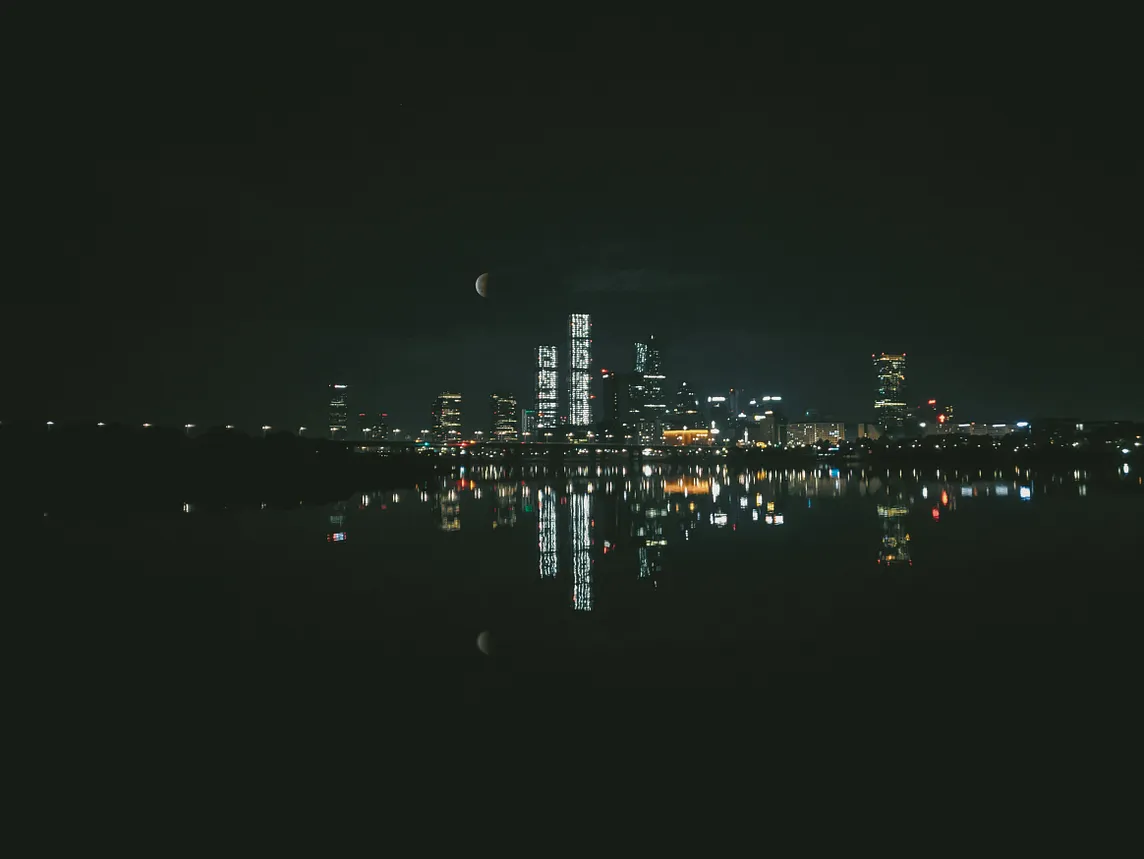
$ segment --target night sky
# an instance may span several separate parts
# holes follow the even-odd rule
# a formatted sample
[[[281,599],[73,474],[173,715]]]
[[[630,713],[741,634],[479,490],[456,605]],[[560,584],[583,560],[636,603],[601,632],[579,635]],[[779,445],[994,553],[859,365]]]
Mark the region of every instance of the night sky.
[[[386,411],[403,430],[427,427],[430,400],[442,389],[460,390],[469,402],[466,429],[484,427],[489,392],[506,388],[531,405],[533,346],[566,342],[568,312],[593,314],[596,368],[632,369],[633,341],[653,332],[662,345],[670,391],[683,377],[706,394],[732,387],[784,395],[791,406],[863,421],[873,409],[872,351],[908,352],[912,401],[936,396],[969,421],[1060,415],[1144,418],[1139,290],[1142,182],[1138,52],[1125,21],[1076,19],[962,20],[929,15],[895,23],[772,28],[763,20],[727,20],[725,33],[661,21],[579,20],[521,22],[339,21],[170,17],[18,22],[5,27],[24,47],[7,58],[8,209],[20,216],[1,305],[5,375],[0,418],[322,427],[326,383],[350,383],[353,410]],[[472,281],[489,270],[492,297],[482,302]]]

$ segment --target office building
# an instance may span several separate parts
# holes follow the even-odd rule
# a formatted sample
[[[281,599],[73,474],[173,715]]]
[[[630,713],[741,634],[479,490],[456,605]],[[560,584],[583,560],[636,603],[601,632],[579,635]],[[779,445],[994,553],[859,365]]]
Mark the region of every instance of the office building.
[[[675,402],[670,421],[671,429],[687,429],[704,425],[704,420],[699,408],[699,398],[695,390],[691,388],[686,381],[681,381],[675,397]]]
[[[888,431],[901,432],[906,426],[908,415],[908,408],[906,402],[906,354],[881,354],[872,356],[877,382],[874,410],[877,423]]]
[[[954,410],[951,405],[939,406],[937,399],[932,398],[915,408],[915,423],[918,431],[924,435],[947,434],[955,432],[957,425],[953,418]]]
[[[723,441],[719,436],[725,436],[729,434],[731,423],[728,401],[725,395],[720,394],[707,397],[707,423],[716,441]]]
[[[752,409],[739,440],[761,447],[769,447],[783,444],[787,439],[787,425],[782,416],[772,409],[766,409],[760,412]]]
[[[491,438],[500,441],[517,441],[519,437],[518,428],[518,410],[516,398],[510,393],[492,393],[490,397],[491,429]]]
[[[328,407],[329,429],[331,438],[337,440],[345,440],[348,436],[348,385],[342,384],[331,384],[328,388]]]
[[[372,417],[366,413],[359,413],[357,417],[358,433],[360,438],[368,441],[385,440],[389,435],[388,418],[387,413],[375,413]]]
[[[520,431],[522,440],[527,441],[535,440],[536,428],[536,419],[537,413],[535,409],[522,409],[521,414]]]
[[[569,317],[569,373],[568,426],[575,432],[584,432],[590,427],[592,419],[591,396],[591,358],[592,336],[590,315],[573,313]]]
[[[604,435],[614,438],[622,438],[630,434],[632,408],[631,403],[632,373],[619,373],[605,368],[601,374],[601,403],[599,428]]]
[[[803,445],[810,446],[824,440],[834,445],[845,439],[845,428],[843,422],[831,421],[790,423],[787,428],[787,443],[792,446]]]
[[[559,419],[558,349],[556,346],[545,345],[537,347],[536,354],[537,369],[535,399],[536,425],[538,435],[542,441],[546,436],[553,434],[558,425]]]
[[[644,388],[643,415],[661,430],[668,411],[667,399],[661,354],[655,339],[652,335],[648,341],[644,355],[642,372]]]
[[[447,392],[442,392],[434,402],[431,415],[432,419],[431,425],[434,442],[439,445],[461,442],[461,404],[462,398],[459,393]]]

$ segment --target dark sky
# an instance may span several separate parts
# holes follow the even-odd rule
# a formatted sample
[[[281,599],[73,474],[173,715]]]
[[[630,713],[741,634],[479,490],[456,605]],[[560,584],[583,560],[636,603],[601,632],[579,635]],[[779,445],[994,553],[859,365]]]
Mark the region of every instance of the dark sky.
[[[427,426],[430,399],[441,389],[459,389],[470,402],[469,430],[484,425],[488,392],[503,387],[530,401],[532,347],[565,341],[568,312],[593,313],[597,365],[630,370],[633,340],[652,332],[662,343],[670,386],[683,377],[707,394],[735,386],[857,421],[872,410],[871,351],[908,351],[913,396],[951,401],[966,419],[996,420],[1064,414],[1144,418],[1140,317],[1141,145],[1137,52],[1124,21],[918,17],[787,28],[759,20],[726,20],[726,32],[664,21],[576,20],[501,23],[168,17],[8,22],[22,49],[8,54],[9,199],[19,216],[2,304],[5,380],[0,417],[320,426],[326,383],[349,382],[356,407],[388,411],[403,429]],[[493,296],[481,302],[472,282],[490,270]]]

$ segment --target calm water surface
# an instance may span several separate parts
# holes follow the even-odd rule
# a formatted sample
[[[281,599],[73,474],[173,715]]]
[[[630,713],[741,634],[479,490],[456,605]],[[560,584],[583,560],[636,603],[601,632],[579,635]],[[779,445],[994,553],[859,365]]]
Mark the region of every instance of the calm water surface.
[[[334,505],[252,509],[206,509],[190,504],[177,511],[44,517],[37,545],[51,596],[51,631],[58,641],[132,643],[156,652],[351,641],[370,653],[379,671],[406,672],[437,688],[515,687],[574,675],[593,685],[727,688],[773,682],[917,682],[934,677],[1008,687],[1016,677],[1093,676],[1122,669],[1123,655],[1140,644],[1136,621],[1144,490],[1132,469],[1038,473],[1017,468],[987,472],[839,469],[737,473],[719,468],[603,465],[552,472],[530,467],[510,479],[496,466],[460,469],[415,488],[363,494]],[[491,659],[476,651],[475,636],[487,628],[496,644]]]

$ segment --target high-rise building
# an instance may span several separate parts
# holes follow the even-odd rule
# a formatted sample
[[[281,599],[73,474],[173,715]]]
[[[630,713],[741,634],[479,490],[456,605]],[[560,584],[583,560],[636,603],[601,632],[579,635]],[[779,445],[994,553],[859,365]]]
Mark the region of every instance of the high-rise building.
[[[461,393],[443,392],[435,400],[432,409],[432,432],[435,443],[440,444],[455,443],[461,441]]]
[[[558,352],[557,346],[543,345],[537,347],[536,354],[537,369],[535,399],[536,426],[540,440],[544,440],[545,435],[554,431],[558,424],[559,416]]]
[[[845,428],[843,423],[834,421],[814,421],[810,422],[791,423],[787,428],[787,440],[790,445],[813,445],[821,441],[826,441],[835,444],[845,439]]]
[[[711,395],[707,399],[707,418],[709,426],[716,441],[722,441],[717,436],[727,436],[730,432],[731,426],[729,406],[726,395]]]
[[[574,430],[585,430],[590,426],[592,418],[591,399],[591,318],[589,314],[574,314],[569,315],[569,391],[568,424]]]
[[[877,392],[874,404],[875,415],[878,423],[888,430],[901,431],[907,423],[908,411],[906,400],[906,354],[882,354],[872,355],[877,381]]]
[[[521,438],[526,441],[530,441],[535,440],[537,413],[535,409],[522,409],[521,413],[520,430]]]
[[[699,407],[699,398],[694,389],[690,387],[686,381],[682,381],[676,394],[671,422],[674,429],[694,428],[704,423]]]
[[[626,435],[631,409],[631,375],[604,369],[601,378],[602,402],[600,428],[603,433],[614,438],[621,438]]]
[[[668,410],[667,393],[666,394],[661,354],[653,334],[646,345],[646,353],[643,365],[644,396],[643,409],[645,418],[655,426],[653,432],[657,437],[662,430]]]
[[[512,394],[504,393],[492,393],[490,397],[491,425],[491,437],[499,441],[518,441],[518,411],[516,398]]]
[[[634,344],[635,351],[634,372],[641,376],[646,371],[649,347],[647,343],[638,342]]]
[[[342,384],[329,384],[328,389],[328,411],[330,435],[333,440],[344,440],[348,435],[348,385]]]

